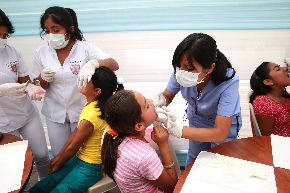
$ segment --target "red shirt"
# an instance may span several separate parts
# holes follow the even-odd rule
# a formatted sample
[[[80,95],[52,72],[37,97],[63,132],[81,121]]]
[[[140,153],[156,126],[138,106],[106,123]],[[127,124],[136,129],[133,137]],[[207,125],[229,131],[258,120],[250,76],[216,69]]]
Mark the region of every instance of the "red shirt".
[[[273,134],[283,136],[290,137],[290,98],[288,98],[282,103],[278,103],[272,99],[265,95],[258,95],[253,102],[253,107],[256,115],[261,115],[265,116],[272,117],[274,118],[274,122],[273,126],[272,131]]]

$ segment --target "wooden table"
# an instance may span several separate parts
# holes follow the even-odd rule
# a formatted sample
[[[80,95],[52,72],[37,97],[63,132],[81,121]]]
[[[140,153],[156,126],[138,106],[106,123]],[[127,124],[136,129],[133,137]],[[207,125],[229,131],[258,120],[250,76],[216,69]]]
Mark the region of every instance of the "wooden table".
[[[209,152],[218,153],[224,155],[241,159],[251,161],[268,165],[273,166],[273,161],[271,144],[271,140],[269,136],[262,136],[260,137],[253,137],[240,139],[225,143],[218,146],[209,150]],[[276,182],[277,190],[278,193],[290,193],[290,170],[279,168],[274,167],[275,178]],[[178,181],[176,186],[174,190],[174,193],[180,192],[188,174],[191,168],[194,163],[194,160],[185,170]],[[194,186],[193,191],[194,193]]]
[[[16,190],[8,193],[16,193],[20,192],[29,179],[32,169],[32,162],[33,160],[31,148],[28,146],[25,157],[24,167],[23,172],[21,183],[21,188],[18,190]],[[3,134],[3,138],[0,141],[0,145],[1,145],[13,142],[19,141],[23,140],[22,139],[16,136],[8,134]]]

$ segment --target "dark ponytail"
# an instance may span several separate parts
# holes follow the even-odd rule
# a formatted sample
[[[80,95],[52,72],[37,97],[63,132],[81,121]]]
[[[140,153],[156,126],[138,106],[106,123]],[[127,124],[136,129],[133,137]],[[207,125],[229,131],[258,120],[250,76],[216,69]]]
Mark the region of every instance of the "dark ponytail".
[[[250,94],[249,101],[251,104],[255,100],[256,96],[261,95],[265,95],[270,92],[271,89],[270,86],[264,84],[263,81],[268,78],[269,78],[269,73],[268,64],[269,66],[270,62],[264,62],[260,65],[259,65],[253,73],[250,79],[250,86],[252,90],[252,93]]]
[[[128,90],[122,90],[113,95],[107,102],[105,109],[105,119],[111,128],[118,132],[118,136],[111,136],[110,134],[106,133],[103,140],[101,156],[104,171],[109,177],[113,178],[113,173],[116,167],[118,155],[118,148],[121,143],[125,137],[130,136],[135,136],[139,134],[135,129],[136,124],[141,121],[141,108],[135,97],[133,92]]]
[[[99,88],[101,89],[101,93],[98,99],[98,108],[100,108],[101,113],[100,118],[105,119],[105,105],[107,101],[114,93],[118,88],[117,78],[113,71],[110,69],[104,66],[100,66],[99,68],[96,68],[95,72],[92,77],[92,82],[95,88]]]
[[[235,75],[235,71],[233,68],[233,72],[231,76],[229,77],[227,77],[227,70],[228,68],[232,68],[232,66],[228,59],[225,56],[218,48],[217,50],[216,57],[215,66],[211,74],[211,78],[216,85],[217,83],[217,85],[225,81],[232,79]]]
[[[79,28],[78,23],[77,16],[74,10],[70,8],[65,8],[70,14],[72,18],[73,22],[74,31],[72,32],[71,33],[71,39],[76,40],[76,39],[81,41],[84,40],[83,34],[82,33],[80,29]]]

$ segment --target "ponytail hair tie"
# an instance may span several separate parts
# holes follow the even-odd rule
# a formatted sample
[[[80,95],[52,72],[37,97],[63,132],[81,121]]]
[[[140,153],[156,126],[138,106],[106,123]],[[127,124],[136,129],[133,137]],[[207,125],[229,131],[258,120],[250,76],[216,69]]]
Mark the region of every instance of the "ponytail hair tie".
[[[112,136],[114,140],[118,135],[118,132],[110,127],[111,126],[107,126],[106,131],[106,133]]]

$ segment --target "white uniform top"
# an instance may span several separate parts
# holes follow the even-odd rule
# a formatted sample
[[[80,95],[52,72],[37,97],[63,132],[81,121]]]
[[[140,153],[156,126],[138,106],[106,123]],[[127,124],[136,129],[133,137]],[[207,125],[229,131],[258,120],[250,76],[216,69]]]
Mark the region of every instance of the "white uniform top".
[[[13,131],[24,126],[31,117],[34,110],[34,107],[30,99],[26,96],[21,98],[17,98],[6,96],[0,96],[0,131],[5,133]],[[4,48],[0,49],[0,84],[9,83],[15,83],[18,81],[18,77],[23,77],[28,75],[26,67],[23,59],[19,51],[12,47],[8,45]]]
[[[49,83],[49,86],[46,92],[42,109],[42,113],[48,120],[59,123],[64,123],[67,115],[68,116],[70,123],[77,122],[82,108],[85,102],[85,98],[79,91],[77,84],[77,76],[81,67],[87,62],[92,59],[107,59],[108,57],[103,51],[92,44],[88,42],[84,41],[76,41],[69,54],[62,66],[58,59],[56,51],[48,46],[48,44],[43,45],[38,48],[35,55],[34,60],[32,75],[33,79],[34,78],[38,77],[41,72],[44,68],[49,68],[55,72],[54,78],[53,82]]]

